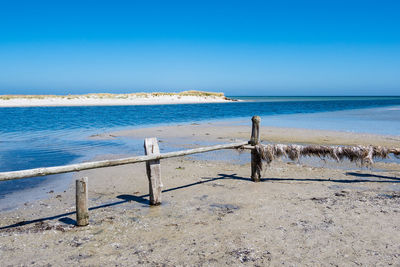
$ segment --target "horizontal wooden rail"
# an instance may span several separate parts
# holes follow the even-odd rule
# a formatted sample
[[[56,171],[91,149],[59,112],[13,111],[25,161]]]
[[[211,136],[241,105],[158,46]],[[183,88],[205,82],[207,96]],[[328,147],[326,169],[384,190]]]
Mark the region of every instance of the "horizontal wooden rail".
[[[228,149],[241,147],[248,144],[248,141],[244,142],[231,143],[219,145],[197,148],[186,150],[165,153],[161,154],[131,157],[119,159],[98,161],[92,162],[87,162],[62,166],[39,168],[16,171],[6,172],[0,172],[0,181],[12,180],[25,178],[42,176],[65,173],[99,168],[123,165],[127,164],[143,162],[168,158],[183,156],[193,154],[206,152],[218,150],[223,149]]]

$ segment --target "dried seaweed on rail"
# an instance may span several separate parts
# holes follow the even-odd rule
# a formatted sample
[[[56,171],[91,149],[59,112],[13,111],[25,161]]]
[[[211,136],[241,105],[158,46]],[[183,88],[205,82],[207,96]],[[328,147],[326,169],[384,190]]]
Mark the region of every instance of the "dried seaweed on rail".
[[[304,145],[294,145],[274,144],[264,145],[260,144],[255,146],[255,150],[260,159],[257,162],[257,168],[262,169],[262,163],[263,161],[268,165],[277,158],[286,157],[294,161],[298,161],[300,157],[318,157],[322,159],[330,158],[339,162],[346,159],[359,164],[362,166],[369,166],[373,164],[375,158],[379,158],[383,159],[388,158],[389,154],[393,154],[398,158],[400,155],[400,149],[392,148],[389,149],[381,146],[334,146],[312,145],[302,146]]]

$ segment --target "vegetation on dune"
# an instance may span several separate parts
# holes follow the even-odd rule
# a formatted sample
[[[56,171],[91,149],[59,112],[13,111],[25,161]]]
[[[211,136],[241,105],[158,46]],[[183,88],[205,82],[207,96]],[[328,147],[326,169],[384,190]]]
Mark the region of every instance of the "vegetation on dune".
[[[137,98],[141,97],[142,98],[154,97],[163,96],[189,96],[208,97],[221,98],[225,98],[224,93],[209,92],[201,91],[190,90],[188,91],[179,92],[177,93],[173,92],[169,93],[170,92],[137,93],[122,94],[102,93],[95,93],[80,95],[0,95],[0,100],[21,99],[41,99],[56,98],[66,99],[89,98],[112,99],[118,99]]]

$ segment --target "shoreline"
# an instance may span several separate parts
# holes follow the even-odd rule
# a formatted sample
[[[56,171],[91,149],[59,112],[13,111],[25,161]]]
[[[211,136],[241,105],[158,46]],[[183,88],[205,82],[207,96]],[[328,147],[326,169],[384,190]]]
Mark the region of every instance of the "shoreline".
[[[145,138],[152,137],[156,137],[159,141],[162,152],[169,152],[193,148],[201,146],[207,146],[246,140],[250,139],[250,124],[246,125],[241,121],[227,120],[210,121],[212,122],[155,125],[116,131],[96,133],[86,137],[90,140],[107,140],[132,139],[133,143],[142,143]],[[395,136],[322,130],[295,128],[288,128],[265,126],[260,126],[261,143],[280,143],[287,144],[291,143],[304,145],[309,144],[332,145],[350,145],[400,147],[400,136]],[[248,161],[248,158],[231,157],[228,152],[221,151],[189,156],[197,160],[217,161],[220,160],[220,156],[228,156],[225,162],[234,161],[238,164],[242,164]],[[313,159],[304,159],[303,162],[313,167],[320,166],[345,169],[356,167],[354,164],[346,163],[340,163],[325,161],[324,165]],[[45,187],[47,192],[57,188],[66,188],[68,184],[62,186],[50,177],[48,181],[44,184],[40,188]],[[104,151],[104,154],[95,155],[94,158],[106,159],[133,156],[126,153],[121,156]],[[40,193],[39,187],[35,188],[28,194],[35,196],[35,199],[42,199],[47,196],[44,191]],[[17,208],[22,206],[25,201],[21,200],[17,206],[5,204],[1,204],[0,208],[4,210]],[[28,188],[10,194],[10,199],[18,198],[21,196],[28,196],[24,193]],[[92,161],[93,157],[82,156],[83,161]],[[382,167],[376,162],[372,168],[377,170]],[[400,160],[392,157],[393,164],[400,163]],[[133,155],[142,155],[143,151],[135,151]],[[82,162],[74,160],[70,164]],[[62,174],[63,177],[69,174]],[[65,179],[65,181],[70,181],[70,179]],[[28,202],[33,199],[27,199]]]
[[[154,125],[117,131],[94,133],[86,138],[90,140],[111,140],[126,139],[131,139],[134,144],[138,143],[142,143],[145,138],[152,137],[156,137],[159,141],[161,152],[170,152],[205,146],[249,140],[250,136],[251,124],[245,125],[243,121],[225,120],[210,121],[212,122]],[[324,130],[262,126],[260,128],[262,143],[279,143],[288,144],[290,143],[304,145],[310,144],[331,145],[359,145],[366,146],[370,145],[392,147],[400,147],[400,136],[394,136]],[[245,157],[235,157],[229,156],[229,151],[220,151],[188,156],[197,160],[218,161],[223,157],[227,157],[224,162],[237,161],[236,164],[243,164],[250,160]],[[46,183],[41,186],[47,188],[46,192],[39,190],[39,187],[35,187],[28,195],[32,195],[36,199],[42,199],[47,196],[45,193],[53,189],[66,188],[68,183],[62,186],[49,176]],[[301,161],[313,167],[323,166],[329,168],[335,168],[346,169],[356,167],[355,165],[346,162],[340,163],[327,161],[321,162],[316,159],[304,159]],[[115,158],[128,157],[134,155],[142,155],[143,151],[135,151],[134,154],[128,154],[126,150],[122,156],[105,151],[103,154],[98,154],[93,157],[82,156],[83,161],[101,160]],[[26,196],[25,191],[32,190],[28,188],[14,192],[10,195],[10,199]],[[12,210],[22,206],[25,201],[21,200],[17,205],[1,204],[0,208],[4,210],[11,208]],[[377,170],[381,168],[380,163],[376,162],[371,168]],[[400,163],[400,160],[392,157],[392,164]],[[74,161],[66,164],[80,163],[81,161]],[[68,176],[73,177],[68,174],[61,174],[61,176]],[[65,179],[67,183],[71,179]],[[33,199],[27,199],[28,202]]]
[[[143,93],[121,94],[98,94],[76,95],[56,96],[58,95],[0,95],[0,107],[41,107],[64,106],[113,106],[136,105],[157,105],[180,104],[213,103],[225,103],[236,102],[236,100],[225,97],[223,93],[204,92],[196,91],[184,91],[186,92],[174,93]]]

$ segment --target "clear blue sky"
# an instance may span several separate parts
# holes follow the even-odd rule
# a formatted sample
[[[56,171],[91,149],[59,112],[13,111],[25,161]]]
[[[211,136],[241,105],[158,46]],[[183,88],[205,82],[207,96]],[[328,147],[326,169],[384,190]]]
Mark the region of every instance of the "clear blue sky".
[[[222,91],[229,95],[400,95],[400,1],[336,0],[301,1],[206,1],[153,1],[149,0],[135,1],[39,1],[4,0],[0,2],[0,94],[57,94],[101,92],[177,91],[193,89],[216,91]]]

